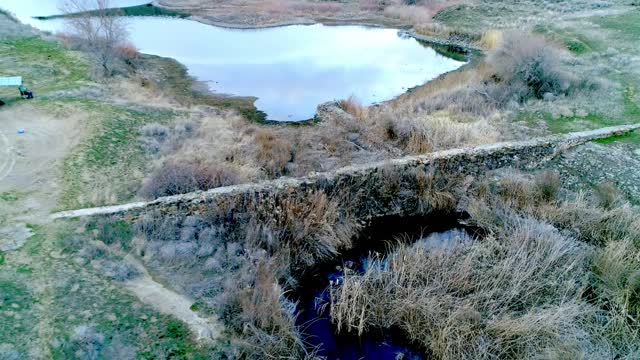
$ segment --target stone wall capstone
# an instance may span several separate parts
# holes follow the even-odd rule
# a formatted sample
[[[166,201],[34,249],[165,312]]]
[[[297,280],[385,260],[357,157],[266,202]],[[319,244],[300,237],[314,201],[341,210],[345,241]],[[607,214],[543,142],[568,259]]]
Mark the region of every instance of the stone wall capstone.
[[[533,167],[556,156],[567,149],[593,140],[625,134],[640,128],[640,124],[634,124],[553,136],[518,142],[506,142],[469,148],[447,150],[416,156],[411,156],[361,165],[348,166],[331,172],[317,173],[301,178],[284,178],[254,183],[222,187],[209,190],[160,198],[149,202],[138,202],[121,205],[66,211],[52,214],[53,219],[108,215],[122,215],[127,218],[132,219],[147,211],[194,213],[202,212],[211,207],[232,203],[239,204],[249,198],[258,201],[272,197],[317,190],[329,193],[338,189],[356,194],[363,189],[374,189],[380,186],[379,180],[382,173],[400,175],[409,171],[442,172],[457,174],[465,176],[475,176],[504,167],[523,168]],[[362,206],[368,213],[359,215],[365,216],[382,215],[399,212],[398,205],[376,199],[376,191],[367,191],[367,198]]]

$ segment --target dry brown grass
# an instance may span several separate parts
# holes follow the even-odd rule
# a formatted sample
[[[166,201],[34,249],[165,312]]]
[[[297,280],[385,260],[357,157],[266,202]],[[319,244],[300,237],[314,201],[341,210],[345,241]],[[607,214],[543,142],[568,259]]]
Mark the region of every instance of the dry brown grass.
[[[348,98],[343,100],[338,101],[338,106],[347,113],[353,116],[356,120],[361,121],[365,121],[367,114],[367,108],[362,105],[353,95]]]
[[[255,154],[256,162],[267,175],[269,177],[278,177],[287,173],[287,164],[291,161],[294,154],[294,144],[287,138],[280,135],[268,128],[263,128],[255,132],[254,139],[256,145]]]
[[[253,359],[275,358],[286,359],[299,359],[313,356],[305,349],[293,312],[293,305],[284,295],[294,282],[292,276],[317,262],[334,256],[341,250],[348,247],[358,227],[351,213],[340,205],[344,199],[338,195],[330,196],[321,191],[268,197],[258,195],[243,197],[232,203],[210,204],[208,213],[201,216],[163,216],[158,213],[148,213],[139,220],[138,229],[140,236],[136,241],[136,253],[144,255],[144,259],[154,268],[182,287],[208,309],[218,314],[227,327],[236,356]]]
[[[482,358],[517,358],[534,356],[542,352],[557,353],[560,348],[567,348],[572,355],[578,355],[584,332],[578,324],[586,314],[596,310],[578,300],[586,272],[588,250],[577,243],[564,237],[551,227],[533,220],[511,216],[504,219],[502,232],[467,245],[460,243],[449,249],[433,249],[419,242],[412,246],[400,246],[386,259],[372,259],[372,264],[364,274],[346,274],[343,284],[332,289],[331,315],[340,329],[361,333],[372,328],[399,327],[413,341],[439,359]]]
[[[119,57],[127,64],[133,66],[140,56],[139,50],[134,44],[129,42],[124,43],[119,45],[116,49]]]
[[[287,265],[279,259],[259,260],[258,264],[244,271],[255,272],[255,276],[248,278],[241,278],[229,279],[228,285],[221,299],[221,309],[226,325],[234,332],[242,335],[233,339],[233,344],[244,358],[251,359],[312,359],[313,355],[305,347],[300,333],[295,323],[295,316],[291,311],[292,306],[285,297],[283,289],[278,283],[278,276]]]
[[[499,200],[491,198],[482,201],[496,202],[544,220],[559,228],[571,231],[581,240],[592,244],[605,245],[612,241],[629,240],[636,244],[640,245],[640,220],[636,210],[627,202],[618,197],[614,206],[599,199],[602,185],[597,188],[594,195],[581,192],[562,198],[558,196],[558,181],[552,173],[539,175],[533,179],[514,173],[501,179],[497,184],[498,192],[500,196]],[[611,185],[603,185],[611,191],[617,194],[617,191],[610,189]],[[478,218],[484,217],[478,214]]]
[[[433,16],[443,9],[447,7],[455,5],[456,1],[441,0],[401,1],[394,0],[390,1],[359,1],[360,9],[372,12],[381,12],[386,18],[398,19],[416,26],[425,26],[425,24],[431,24]]]
[[[244,131],[250,126],[241,117],[229,111],[221,111],[207,107],[193,109],[185,118],[175,120],[174,125],[151,124],[145,125],[141,130],[143,147],[151,160],[155,159],[153,169],[145,180],[143,192],[146,197],[154,197],[235,184],[253,180],[260,177],[258,163],[252,159],[254,153],[253,134]]]
[[[504,40],[503,37],[504,36],[502,32],[498,30],[488,30],[482,34],[482,36],[479,42],[480,46],[487,50],[493,50],[497,49],[502,45]]]
[[[386,136],[386,140],[395,141],[410,154],[420,154],[444,149],[476,145],[495,142],[499,139],[498,130],[488,121],[483,119],[467,122],[463,119],[459,120],[454,114],[443,112],[431,115],[412,117],[396,117],[392,114],[385,115],[388,120],[380,132]]]
[[[622,200],[605,209],[596,197],[576,196],[560,188],[558,173],[550,171],[527,175],[511,172],[491,182],[476,182],[468,193],[469,181],[437,169],[400,174],[383,170],[377,178],[349,185],[361,190],[346,196],[336,188],[330,193],[314,191],[276,196],[253,195],[239,198],[233,203],[210,204],[203,216],[162,217],[157,214],[141,219],[140,230],[145,240],[136,239],[136,252],[181,286],[209,311],[220,315],[230,332],[232,355],[250,358],[313,358],[313,352],[305,348],[294,317],[294,306],[285,294],[296,285],[296,275],[352,246],[351,241],[359,229],[356,219],[379,207],[403,209],[406,214],[426,214],[436,211],[468,210],[471,222],[483,229],[482,237],[471,241],[461,239],[450,247],[434,248],[426,242],[399,245],[386,256],[374,256],[364,274],[347,271],[344,281],[331,287],[331,315],[340,329],[361,334],[373,329],[399,328],[415,344],[436,358],[525,358],[538,356],[560,358],[633,356],[638,354],[640,297],[638,237],[640,230],[637,213]]]
[[[223,163],[218,165],[186,162],[181,163],[170,161],[164,163],[146,178],[143,184],[141,191],[142,196],[151,199],[166,196],[182,194],[199,190],[207,190],[219,187],[241,183],[245,180],[237,169],[229,165]]]
[[[247,226],[248,230],[245,240],[248,246],[264,248],[276,253],[280,248],[291,248],[295,253],[295,262],[305,266],[309,266],[317,262],[337,255],[341,249],[345,249],[351,247],[351,239],[358,229],[348,209],[340,206],[344,198],[330,198],[322,192],[312,192],[299,196],[276,198],[264,198],[260,202],[249,205],[249,210],[252,214]]]
[[[598,185],[595,190],[595,194],[597,198],[599,206],[608,210],[612,209],[619,206],[624,203],[624,198],[620,192],[615,185],[611,182],[605,182]]]
[[[425,23],[414,24],[414,29],[417,34],[423,35],[437,39],[442,39],[458,43],[474,45],[480,38],[479,34],[471,33],[447,26],[440,23],[432,22],[423,22]]]
[[[583,195],[572,197],[561,191],[557,173],[546,171],[531,177],[513,173],[501,178],[497,183],[479,184],[467,207],[473,223],[487,231],[486,236],[471,243],[461,242],[445,249],[434,249],[423,243],[398,246],[389,256],[373,258],[363,275],[347,271],[343,283],[332,287],[331,315],[340,330],[362,334],[372,329],[401,328],[408,338],[437,358],[446,359],[473,358],[527,358],[541,356],[548,358],[620,357],[632,358],[638,355],[640,340],[639,314],[640,308],[640,265],[638,213],[623,202],[608,210],[598,206],[598,199],[588,199]],[[579,240],[606,245],[595,249]],[[548,221],[559,228],[572,231],[561,232]]]
[[[389,17],[393,18],[397,18],[402,20],[407,21],[412,24],[422,24],[431,22],[432,18],[437,12],[437,8],[432,8],[424,6],[415,6],[397,5],[393,5],[384,8],[384,14]]]

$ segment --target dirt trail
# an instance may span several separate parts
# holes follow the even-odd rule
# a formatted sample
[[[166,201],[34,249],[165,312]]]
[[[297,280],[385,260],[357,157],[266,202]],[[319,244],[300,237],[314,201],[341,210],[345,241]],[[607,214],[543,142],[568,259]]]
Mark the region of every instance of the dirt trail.
[[[124,259],[135,266],[141,274],[135,278],[126,282],[124,286],[133,293],[143,302],[150,305],[159,312],[174,316],[188,325],[194,335],[201,341],[210,341],[218,337],[220,332],[219,324],[214,320],[201,317],[190,308],[194,303],[190,299],[167,288],[153,279],[142,264],[132,256],[129,255]]]
[[[0,193],[12,193],[19,198],[8,206],[0,206],[0,213],[10,218],[18,217],[20,222],[33,221],[41,224],[49,212],[55,208],[61,186],[61,164],[65,157],[77,142],[82,133],[81,116],[56,117],[39,108],[35,102],[26,102],[0,110],[0,170]],[[24,130],[23,134],[18,132]]]
[[[20,103],[0,110],[0,194],[3,194],[3,199],[0,203],[0,250],[6,251],[18,249],[31,234],[26,224],[44,224],[48,222],[48,214],[55,208],[61,187],[61,165],[64,158],[76,143],[81,133],[79,116],[57,118],[37,107],[36,101],[26,102]]]
[[[7,177],[12,171],[15,164],[15,156],[12,148],[6,135],[0,130],[0,150],[2,153],[2,157],[0,157],[0,181]]]
[[[40,107],[36,99],[32,102],[24,102],[0,109],[0,196],[0,251],[10,251],[17,256],[24,257],[23,262],[32,264],[34,273],[48,274],[54,266],[64,267],[65,259],[56,257],[47,260],[55,263],[44,263],[37,258],[42,254],[29,255],[21,251],[21,247],[33,233],[28,224],[42,225],[47,226],[51,221],[50,214],[56,207],[63,188],[62,175],[62,163],[76,145],[81,141],[86,131],[83,126],[87,115],[75,109],[64,115],[52,114]],[[143,275],[125,284],[126,288],[134,294],[143,302],[166,314],[173,316],[186,323],[198,338],[207,341],[214,339],[220,333],[216,321],[202,318],[190,309],[192,301],[154,281],[141,264],[133,259],[128,259],[138,267]],[[46,358],[46,339],[52,332],[49,323],[51,319],[46,314],[48,309],[50,278],[42,276],[29,285],[42,303],[39,323],[35,325],[42,337],[41,351],[37,357]],[[42,244],[42,251],[53,254],[57,253],[56,247],[46,236]],[[24,128],[24,133],[17,131]]]

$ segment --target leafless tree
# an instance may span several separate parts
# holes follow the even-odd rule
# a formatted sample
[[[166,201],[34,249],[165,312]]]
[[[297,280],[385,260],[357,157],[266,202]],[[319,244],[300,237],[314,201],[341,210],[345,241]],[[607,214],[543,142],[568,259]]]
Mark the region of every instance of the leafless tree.
[[[126,41],[128,36],[126,20],[121,16],[115,16],[114,12],[111,7],[110,0],[66,0],[62,6],[63,12],[68,15],[66,19],[67,26],[73,34],[81,39],[89,52],[93,55],[105,76],[109,76],[113,74],[114,67],[119,55],[119,49]]]

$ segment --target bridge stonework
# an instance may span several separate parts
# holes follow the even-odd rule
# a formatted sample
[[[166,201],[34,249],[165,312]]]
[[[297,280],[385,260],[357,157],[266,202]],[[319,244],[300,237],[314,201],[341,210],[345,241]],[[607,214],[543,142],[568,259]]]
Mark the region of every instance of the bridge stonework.
[[[222,187],[209,190],[160,198],[152,201],[60,212],[50,215],[54,219],[109,215],[120,215],[132,219],[147,211],[197,213],[223,203],[241,203],[242,198],[265,199],[272,197],[315,190],[331,192],[334,188],[355,192],[363,188],[381,186],[376,181],[383,172],[387,174],[400,174],[412,171],[444,172],[475,176],[493,170],[506,167],[521,168],[529,168],[548,160],[568,149],[589,141],[625,134],[640,128],[640,124],[603,128],[595,130],[558,135],[518,142],[506,142],[469,148],[448,150],[354,166],[350,166],[326,173],[317,173],[301,178],[284,178],[247,184]],[[390,215],[399,210],[388,204],[380,208],[380,201],[373,195],[365,206],[368,210],[377,208],[377,215]],[[373,191],[367,194],[377,194]]]

